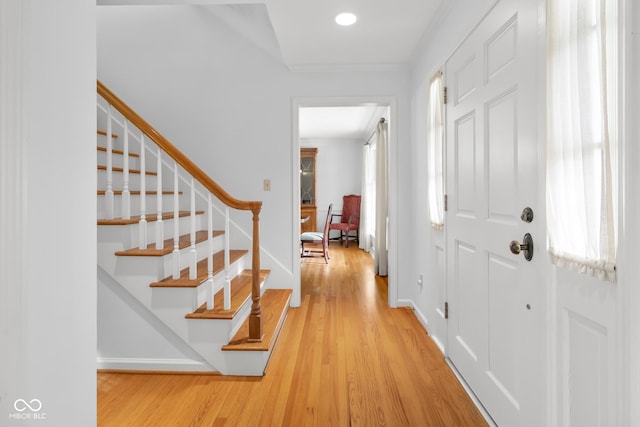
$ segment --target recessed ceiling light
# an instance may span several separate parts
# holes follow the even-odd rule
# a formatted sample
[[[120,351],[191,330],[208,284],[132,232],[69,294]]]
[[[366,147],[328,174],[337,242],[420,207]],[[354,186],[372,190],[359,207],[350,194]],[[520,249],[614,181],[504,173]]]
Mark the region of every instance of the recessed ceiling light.
[[[341,13],[336,16],[335,20],[337,24],[344,26],[348,26],[353,24],[356,22],[357,18],[353,13],[347,13]]]

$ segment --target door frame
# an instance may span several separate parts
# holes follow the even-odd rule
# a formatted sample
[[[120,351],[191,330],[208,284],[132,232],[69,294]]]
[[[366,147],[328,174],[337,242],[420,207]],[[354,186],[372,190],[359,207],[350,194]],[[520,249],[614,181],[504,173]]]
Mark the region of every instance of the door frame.
[[[617,263],[620,267],[617,272],[620,287],[618,321],[620,325],[619,342],[620,361],[617,374],[620,382],[619,424],[624,425],[638,425],[640,421],[640,406],[636,405],[640,398],[640,340],[636,337],[640,336],[640,289],[637,285],[637,279],[640,275],[640,266],[635,256],[634,237],[640,236],[640,223],[636,220],[640,215],[640,197],[637,190],[640,186],[640,175],[637,171],[637,161],[640,157],[640,146],[636,142],[640,136],[640,127],[635,119],[640,113],[640,101],[636,95],[640,90],[640,81],[637,77],[640,67],[640,44],[637,36],[631,31],[640,25],[640,8],[634,0],[619,0],[620,32],[620,52],[622,56],[622,66],[620,67],[621,119],[620,133],[621,137],[620,155],[620,184],[619,243]]]
[[[389,216],[388,239],[389,245],[388,264],[388,305],[395,309],[398,305],[398,257],[397,191],[398,187],[397,172],[397,101],[395,96],[369,96],[364,97],[293,97],[291,103],[291,130],[292,138],[291,142],[292,200],[291,222],[292,226],[292,258],[293,292],[290,306],[299,307],[301,303],[301,269],[299,257],[300,233],[299,221],[300,203],[300,182],[299,175],[300,153],[299,128],[299,109],[307,107],[328,107],[351,106],[363,104],[375,104],[389,108],[390,123],[389,130],[389,175],[388,179],[389,197]]]

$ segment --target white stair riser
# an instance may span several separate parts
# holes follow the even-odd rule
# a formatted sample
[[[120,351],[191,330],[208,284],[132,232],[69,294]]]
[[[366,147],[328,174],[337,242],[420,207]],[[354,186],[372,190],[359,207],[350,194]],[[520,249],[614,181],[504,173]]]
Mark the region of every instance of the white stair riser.
[[[141,214],[141,198],[145,196],[145,210],[146,215],[157,214],[157,194],[147,194],[143,196],[139,194],[130,194],[130,215],[133,216]],[[106,194],[97,196],[97,212],[98,218],[107,218],[107,199]],[[174,198],[173,194],[162,194],[162,208],[163,212],[173,212],[174,206]],[[122,206],[123,200],[123,194],[114,195],[114,214],[116,218],[123,216]],[[179,199],[179,211],[190,211],[190,202],[181,196]]]
[[[139,190],[141,186],[141,173],[133,172],[130,171],[137,168],[130,166],[129,169],[129,188]],[[162,191],[173,191],[174,185],[174,179],[173,172],[169,173],[165,172],[162,177]],[[112,170],[112,185],[113,189],[122,189],[124,181],[124,172],[115,170]],[[97,189],[106,189],[108,180],[108,171],[105,169],[97,169]],[[145,173],[145,185],[147,191],[156,191],[157,189],[158,176],[153,174]],[[190,191],[190,187],[183,181],[179,180],[179,190],[186,194]]]
[[[122,154],[112,153],[112,167],[124,167],[124,155]],[[97,150],[97,165],[107,165],[108,157],[106,151]],[[129,156],[129,169],[140,169],[141,162],[139,157]],[[155,169],[155,163],[153,163],[153,168],[149,163],[148,157],[145,161],[147,170],[151,170]],[[106,147],[106,143],[102,146]]]
[[[166,303],[171,305],[171,310],[177,310],[183,318],[186,314],[194,311],[207,301],[209,292],[207,280],[196,287],[175,288],[149,287],[150,284],[171,276],[173,264],[172,254],[162,257],[118,257],[114,265],[99,264],[106,272],[112,272],[112,276],[117,277],[120,284],[124,286],[127,290],[146,306],[155,310],[163,300],[162,295],[170,294],[171,300]],[[230,278],[235,276],[245,268],[244,256],[230,265]],[[226,274],[223,270],[214,276],[214,293],[221,289],[224,283]]]
[[[129,225],[118,225],[98,226],[98,245],[102,242],[117,242],[117,247],[112,252],[139,247],[141,242],[139,240],[141,224],[131,224]],[[147,244],[156,243],[157,227],[162,225],[164,239],[172,238],[174,234],[173,219],[166,219],[161,222],[155,221],[150,221],[146,223],[147,233]],[[179,235],[189,234],[191,229],[190,217],[181,217],[179,220]],[[196,215],[196,230],[207,230],[207,221],[205,215]],[[153,213],[146,216],[149,220],[155,218],[156,214]]]
[[[112,189],[122,190],[124,183],[124,173],[114,171],[112,174]],[[141,175],[138,173],[129,173],[129,188],[137,190],[141,189]],[[97,170],[97,188],[103,190],[107,188],[107,170]],[[157,191],[157,176],[155,175],[145,174],[145,185],[147,191]],[[169,184],[163,186],[163,191],[172,191],[173,187],[173,183]]]
[[[123,230],[119,233],[116,233],[112,226],[102,226],[98,228],[98,254],[106,256],[114,256],[116,252],[139,247],[133,241],[136,236],[131,235],[127,230]],[[169,248],[171,252],[163,256],[115,256],[114,262],[122,258],[129,259],[134,263],[138,260],[145,259],[152,259],[156,261],[146,271],[144,265],[140,266],[143,273],[153,274],[155,270],[156,275],[152,277],[152,281],[160,280],[172,274],[173,270],[173,248]],[[196,244],[196,260],[200,261],[209,255],[209,241],[205,240]],[[188,267],[191,259],[191,246],[180,249],[180,269]],[[223,250],[224,240],[223,234],[213,239],[213,253]],[[121,240],[127,240],[132,241],[132,246],[124,246]],[[123,239],[119,240],[110,236],[120,235]]]
[[[222,351],[225,361],[225,375],[240,376],[264,376],[264,369],[271,355],[271,352],[261,351]]]
[[[242,271],[247,268],[246,266],[248,257],[249,256],[245,255],[230,265],[229,272],[229,279],[231,279],[237,275]],[[214,287],[213,292],[215,293],[221,289],[222,289],[226,279],[226,272],[223,270],[218,274],[214,276]],[[196,308],[207,302],[208,298],[208,290],[207,286],[201,286],[198,288],[197,303]]]

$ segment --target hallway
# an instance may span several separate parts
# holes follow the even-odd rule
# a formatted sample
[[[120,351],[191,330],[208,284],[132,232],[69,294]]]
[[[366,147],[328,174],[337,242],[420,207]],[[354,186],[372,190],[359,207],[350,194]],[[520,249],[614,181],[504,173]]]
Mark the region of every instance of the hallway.
[[[444,361],[442,356],[409,308],[390,309],[387,304],[386,281],[372,274],[372,262],[369,255],[353,246],[347,249],[333,242],[330,246],[331,261],[327,266],[322,258],[302,260],[302,306],[290,311],[264,378],[200,375],[98,374],[98,426],[142,425],[205,426],[239,425],[290,426],[315,425],[319,426],[376,425],[401,426],[478,426],[487,425]]]

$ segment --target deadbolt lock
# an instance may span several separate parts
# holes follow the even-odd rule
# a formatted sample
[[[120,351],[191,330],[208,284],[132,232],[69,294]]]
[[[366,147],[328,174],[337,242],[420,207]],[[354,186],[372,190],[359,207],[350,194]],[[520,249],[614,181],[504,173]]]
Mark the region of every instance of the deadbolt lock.
[[[533,221],[534,215],[532,208],[528,207],[524,208],[521,214],[521,220],[524,222],[530,223]]]

